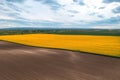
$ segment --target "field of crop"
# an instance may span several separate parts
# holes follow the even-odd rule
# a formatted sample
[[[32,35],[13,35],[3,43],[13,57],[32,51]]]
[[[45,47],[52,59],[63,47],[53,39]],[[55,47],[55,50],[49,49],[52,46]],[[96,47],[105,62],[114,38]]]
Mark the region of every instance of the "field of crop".
[[[65,49],[79,51],[89,52],[91,53],[107,55],[112,56],[120,57],[120,36],[97,36],[93,35],[95,36],[87,35],[66,35],[50,34],[27,34],[23,35],[16,35],[4,36],[0,36],[0,40],[3,40],[17,43],[33,46],[43,47],[54,48]]]
[[[24,34],[42,34],[40,33],[49,34],[55,34],[70,35],[97,35],[112,36],[120,36],[120,29],[110,29],[112,30],[106,29],[101,30],[103,29],[22,29],[20,28],[19,30],[19,28],[15,30],[14,29],[12,30],[7,29],[9,30],[4,29],[6,30],[0,30],[0,35],[9,35]]]

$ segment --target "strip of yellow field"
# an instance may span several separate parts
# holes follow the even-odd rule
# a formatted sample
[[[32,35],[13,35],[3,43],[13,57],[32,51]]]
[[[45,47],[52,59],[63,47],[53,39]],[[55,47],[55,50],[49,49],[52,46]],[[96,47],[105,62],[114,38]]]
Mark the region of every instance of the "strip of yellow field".
[[[112,56],[115,56],[120,57],[120,36],[99,36],[83,35],[64,35],[48,34],[28,34],[24,35],[18,35],[4,36],[0,36],[0,39],[3,40],[19,43],[27,45],[36,46],[44,47],[55,48],[66,49],[70,50],[74,50],[88,52],[100,54]]]

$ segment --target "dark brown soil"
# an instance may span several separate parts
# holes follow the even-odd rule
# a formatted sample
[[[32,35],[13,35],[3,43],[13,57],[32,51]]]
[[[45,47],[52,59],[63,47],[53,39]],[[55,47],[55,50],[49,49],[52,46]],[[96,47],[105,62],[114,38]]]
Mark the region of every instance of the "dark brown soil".
[[[0,42],[0,80],[120,80],[120,58],[115,58],[102,56],[96,55],[88,54],[77,52],[68,51],[62,50],[51,49],[39,48],[31,47],[17,44],[1,41]]]

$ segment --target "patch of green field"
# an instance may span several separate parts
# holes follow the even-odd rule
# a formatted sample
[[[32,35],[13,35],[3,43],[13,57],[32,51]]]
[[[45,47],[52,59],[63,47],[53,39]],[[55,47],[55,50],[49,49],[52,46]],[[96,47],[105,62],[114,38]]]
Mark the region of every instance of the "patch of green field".
[[[0,35],[7,35],[22,34],[33,34],[40,33],[55,34],[60,34],[64,35],[62,34],[69,35],[97,35],[112,36],[120,36],[120,30],[119,29],[117,30],[118,29],[114,30],[109,30],[105,29],[107,30],[99,29],[50,29],[36,30],[38,29],[34,30],[35,29],[31,30],[0,30]]]

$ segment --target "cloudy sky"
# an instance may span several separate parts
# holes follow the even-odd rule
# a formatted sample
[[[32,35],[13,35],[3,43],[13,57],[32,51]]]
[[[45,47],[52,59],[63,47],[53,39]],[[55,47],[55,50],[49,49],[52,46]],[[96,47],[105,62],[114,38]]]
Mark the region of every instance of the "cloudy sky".
[[[105,28],[110,29],[112,28],[117,29],[119,28],[120,30],[120,0],[0,0],[0,28],[4,28],[19,27],[32,27],[51,28]]]

